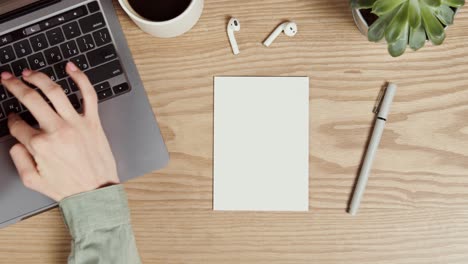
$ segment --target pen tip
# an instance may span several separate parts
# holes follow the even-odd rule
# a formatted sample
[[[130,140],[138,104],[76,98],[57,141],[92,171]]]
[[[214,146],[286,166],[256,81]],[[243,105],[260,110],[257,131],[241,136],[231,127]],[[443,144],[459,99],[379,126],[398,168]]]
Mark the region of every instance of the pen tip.
[[[353,216],[355,216],[357,213],[357,208],[349,208],[348,213]]]

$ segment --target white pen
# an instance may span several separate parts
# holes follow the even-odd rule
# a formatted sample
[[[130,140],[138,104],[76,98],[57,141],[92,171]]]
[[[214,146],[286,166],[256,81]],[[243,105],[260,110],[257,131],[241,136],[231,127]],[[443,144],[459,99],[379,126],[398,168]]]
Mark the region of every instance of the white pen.
[[[356,215],[359,208],[362,197],[367,184],[372,165],[384,130],[390,108],[391,105],[396,92],[397,86],[391,82],[387,87],[383,98],[380,107],[375,124],[371,139],[368,146],[364,160],[358,179],[350,205],[349,212],[352,215]]]

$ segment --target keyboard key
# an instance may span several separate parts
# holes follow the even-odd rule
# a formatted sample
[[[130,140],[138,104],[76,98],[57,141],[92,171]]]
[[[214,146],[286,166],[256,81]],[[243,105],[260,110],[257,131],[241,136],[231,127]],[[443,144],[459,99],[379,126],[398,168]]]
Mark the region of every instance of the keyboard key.
[[[28,112],[21,113],[20,116],[23,120],[31,126],[34,126],[38,124],[38,122],[32,114],[28,111]]]
[[[104,64],[98,67],[92,69],[85,72],[92,84],[96,84],[104,81],[116,76],[123,74],[123,71],[120,63],[118,60],[114,60],[114,61]]]
[[[0,63],[4,64],[12,61],[16,58],[12,47],[10,46],[5,46],[7,47],[0,48]]]
[[[2,46],[7,44],[13,41],[13,39],[11,35],[2,35],[4,36],[0,36],[0,46]]]
[[[14,44],[13,45],[15,51],[18,57],[21,57],[26,56],[32,53],[31,45],[30,45],[28,40],[26,39],[23,40],[18,42]]]
[[[45,68],[39,71],[45,73],[52,81],[56,82],[57,80],[57,78],[54,73],[52,67],[49,67]]]
[[[104,100],[112,96],[112,91],[111,89],[107,89],[97,93],[98,99],[100,101]]]
[[[95,48],[95,45],[93,40],[90,34],[83,36],[76,39],[78,46],[80,51],[84,53]]]
[[[52,45],[52,46],[60,43],[66,40],[65,39],[65,38],[60,27],[56,27],[58,28],[55,28],[46,32],[47,39],[49,40],[50,45]]]
[[[6,92],[8,97],[10,98],[14,97],[12,93],[10,92],[9,91],[5,86],[4,88]]]
[[[5,113],[0,106],[0,120],[6,118],[7,117]]]
[[[0,121],[0,138],[5,136],[9,135],[9,129],[7,123],[7,119],[6,119],[2,121]]]
[[[28,63],[27,62],[25,58],[18,60],[14,62],[11,64],[13,71],[14,75],[17,76],[21,76],[24,69],[28,69],[29,67]]]
[[[40,23],[40,27],[46,29],[53,27],[60,24],[64,22],[64,17],[62,16],[60,16],[60,20],[59,22],[59,17],[54,17],[46,20]]]
[[[28,57],[28,59],[30,66],[32,70],[37,70],[46,66],[46,62],[44,57],[42,53],[37,53]]]
[[[81,28],[84,34],[95,30],[105,26],[105,23],[103,15],[100,13],[96,13],[94,14],[89,16],[81,19],[79,21]]]
[[[76,57],[70,59],[70,61],[74,63],[79,69],[83,71],[88,69],[89,67],[89,65],[86,59],[85,55],[80,55]]]
[[[62,60],[63,58],[59,48],[58,47],[54,47],[44,51],[45,56],[48,63],[49,64],[53,64],[58,62]]]
[[[35,34],[41,30],[40,26],[39,24],[35,24],[35,25],[30,26],[23,29],[23,34],[25,34],[27,36]]]
[[[79,90],[79,89],[75,82],[70,78],[67,79],[68,81],[69,86],[73,93],[74,92],[75,92]]]
[[[20,106],[23,111],[27,111],[28,109],[21,103],[20,102]]]
[[[125,92],[129,90],[130,90],[128,83],[124,83],[117,85],[112,88],[115,95],[117,95]]]
[[[105,46],[89,52],[87,55],[89,61],[91,66],[95,66],[115,59],[117,58],[117,54],[113,45],[109,44],[109,45]]]
[[[21,108],[20,104],[16,98],[12,98],[2,103],[4,111],[5,109],[5,113],[8,117],[8,114],[13,113],[11,112],[17,113],[21,112]]]
[[[5,65],[0,66],[0,74],[3,72],[8,72],[12,73],[11,67],[7,64]]]
[[[54,18],[58,21],[59,25],[60,23],[64,23],[66,20],[64,15],[62,15],[64,14],[60,15]]]
[[[90,13],[95,13],[93,12],[99,11],[100,7],[99,9],[99,4],[96,2],[92,2],[88,4],[88,8]]]
[[[94,86],[94,88],[96,92],[101,92],[99,91],[105,90],[110,88],[110,86],[109,82],[105,82]]]
[[[75,41],[73,40],[70,41],[60,45],[61,50],[64,57],[67,59],[76,55],[78,55],[78,48]]]
[[[2,101],[6,99],[7,97],[8,99],[8,95],[6,89],[7,88],[4,88],[1,84],[0,87],[0,101]]]
[[[67,61],[63,61],[63,62],[58,63],[53,66],[56,74],[57,74],[58,79],[61,79],[66,77],[69,75],[66,72],[65,68],[67,63]]]
[[[69,96],[68,97],[73,107],[78,110],[81,106],[80,102],[76,94],[73,94]]]
[[[93,33],[93,37],[95,41],[97,46],[101,46],[110,42],[111,42],[111,37],[109,32],[107,28],[103,28],[103,29],[97,31]]]
[[[71,93],[71,90],[69,86],[67,81],[66,80],[62,80],[56,83],[61,86],[65,93],[66,95],[67,93],[67,95]]]
[[[33,50],[37,52],[48,47],[48,45],[46,37],[44,34],[39,34],[30,38],[30,40]]]
[[[88,13],[85,7],[83,6],[82,6],[75,9],[64,14],[65,19],[66,21],[70,21],[78,18],[88,14]]]
[[[65,35],[67,39],[71,39],[81,35],[81,33],[77,22],[75,21],[65,25],[62,27]]]

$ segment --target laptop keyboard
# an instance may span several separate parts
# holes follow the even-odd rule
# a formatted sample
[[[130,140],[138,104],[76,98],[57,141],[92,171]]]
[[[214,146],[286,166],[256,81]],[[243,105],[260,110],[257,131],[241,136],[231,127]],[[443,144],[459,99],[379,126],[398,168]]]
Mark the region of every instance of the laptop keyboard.
[[[68,61],[72,61],[88,76],[96,91],[100,102],[117,97],[129,91],[130,87],[126,81],[117,53],[98,2],[90,3],[73,9],[56,16],[51,17],[39,22],[0,36],[0,72],[7,71],[19,77],[25,68],[43,72],[61,86],[75,109],[81,112],[81,96],[78,88],[65,71],[65,66]],[[0,139],[10,134],[7,125],[7,115],[12,112],[18,113],[23,119],[31,125],[36,125],[37,122],[24,106],[0,84]],[[49,102],[39,89],[28,83],[31,88],[36,90]],[[116,80],[124,80],[117,83]]]

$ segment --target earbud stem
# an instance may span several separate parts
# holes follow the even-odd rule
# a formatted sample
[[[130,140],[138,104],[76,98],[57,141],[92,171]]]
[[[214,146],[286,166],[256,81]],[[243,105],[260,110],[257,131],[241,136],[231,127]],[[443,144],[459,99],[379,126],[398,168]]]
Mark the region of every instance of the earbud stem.
[[[235,38],[233,30],[228,28],[228,35],[229,39],[234,55],[238,55],[240,52],[237,42]]]
[[[283,31],[287,23],[282,23],[281,25],[277,27],[271,35],[265,40],[263,44],[267,47],[269,47]]]

